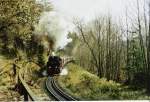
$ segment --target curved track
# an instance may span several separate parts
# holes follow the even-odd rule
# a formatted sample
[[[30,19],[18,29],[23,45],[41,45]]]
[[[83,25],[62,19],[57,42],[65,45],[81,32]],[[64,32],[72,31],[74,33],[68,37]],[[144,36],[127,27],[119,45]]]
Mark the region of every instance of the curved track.
[[[46,87],[49,92],[54,96],[56,100],[61,101],[76,101],[76,99],[71,96],[67,94],[59,88],[57,84],[56,83],[55,79],[52,77],[48,77],[48,79],[46,81]]]

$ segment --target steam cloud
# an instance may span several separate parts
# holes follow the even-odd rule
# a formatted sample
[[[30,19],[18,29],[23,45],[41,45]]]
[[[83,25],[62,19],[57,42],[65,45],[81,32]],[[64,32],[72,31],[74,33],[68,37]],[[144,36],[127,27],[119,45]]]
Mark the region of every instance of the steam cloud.
[[[68,73],[68,72],[67,68],[63,68],[60,74],[61,75],[67,75]]]
[[[51,38],[52,38],[53,41],[55,41],[55,49],[59,47],[60,47],[64,46],[62,45],[65,37],[66,37],[65,31],[65,27],[62,21],[62,17],[61,19],[55,12],[44,12],[41,17],[38,26],[37,24],[35,28],[36,28],[35,34],[42,35],[40,36],[44,35],[47,36],[47,35]],[[47,42],[45,40],[44,45],[47,46],[48,46]]]

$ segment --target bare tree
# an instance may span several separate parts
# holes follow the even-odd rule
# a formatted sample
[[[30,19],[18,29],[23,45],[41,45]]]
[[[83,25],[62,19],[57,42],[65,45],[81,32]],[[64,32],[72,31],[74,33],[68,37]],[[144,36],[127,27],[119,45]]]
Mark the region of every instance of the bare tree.
[[[148,71],[148,75],[147,86],[148,92],[150,92],[150,86],[149,88],[150,82],[150,78],[149,80],[150,76],[150,1],[149,4],[149,26],[148,30],[149,28],[148,35],[148,42],[147,55],[148,68],[147,73]]]

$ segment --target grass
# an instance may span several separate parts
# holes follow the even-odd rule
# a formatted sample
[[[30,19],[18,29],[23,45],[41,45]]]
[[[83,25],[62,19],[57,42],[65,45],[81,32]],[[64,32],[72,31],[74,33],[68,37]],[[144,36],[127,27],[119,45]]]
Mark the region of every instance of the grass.
[[[17,58],[7,58],[7,57],[0,54],[0,101],[4,100],[7,101],[21,101],[22,99],[20,95],[16,90],[15,92],[15,85],[18,84],[18,79],[17,81],[18,77],[18,73],[20,68],[18,67],[16,67],[16,75],[14,75],[13,66],[14,60]],[[44,96],[45,96],[43,90],[40,88],[42,80],[43,79],[39,78],[40,69],[41,69],[38,65],[32,62],[27,62],[27,60],[26,55],[22,52],[20,51],[18,52],[21,57],[21,60],[17,61],[16,64],[16,65],[21,67],[23,69],[24,75],[24,80],[30,85],[31,83],[31,88],[33,88],[33,91],[39,95]],[[44,60],[48,59],[47,58],[45,54],[44,58],[45,58]],[[33,59],[35,62],[38,60],[33,58]],[[10,95],[8,94],[13,93]]]
[[[46,77],[42,77],[39,75],[40,71],[41,71],[39,66],[36,64],[32,62],[28,62],[30,63],[26,64],[25,69],[27,70],[24,70],[24,75],[25,73],[24,79],[28,84],[30,88],[33,92],[39,99],[39,101],[41,100],[46,101],[50,101],[50,100],[46,93],[44,92],[45,84]]]
[[[68,91],[68,93],[69,93],[79,98],[81,98],[84,100],[131,100],[142,99],[146,100],[150,99],[150,96],[149,96],[146,94],[144,89],[142,90],[133,90],[128,86],[124,86],[119,83],[117,83],[113,81],[112,80],[108,81],[104,78],[100,78],[84,70],[80,67],[74,64],[69,64],[68,67],[69,72],[67,76],[62,76],[57,79],[60,81],[58,81],[60,85]]]
[[[0,101],[5,101],[3,100],[8,101],[15,101],[19,100],[20,95],[16,92],[13,90],[11,89],[14,87],[14,83],[13,76],[11,76],[12,74],[12,64],[11,64],[13,61],[6,58],[2,56],[0,56],[0,94],[1,98],[0,96]]]

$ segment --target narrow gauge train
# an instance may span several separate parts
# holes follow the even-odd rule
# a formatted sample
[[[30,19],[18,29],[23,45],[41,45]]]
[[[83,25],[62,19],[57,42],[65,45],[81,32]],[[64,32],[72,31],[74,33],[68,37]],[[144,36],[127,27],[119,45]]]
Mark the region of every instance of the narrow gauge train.
[[[47,67],[47,71],[48,75],[52,76],[56,75],[60,73],[62,69],[62,59],[58,56],[51,56],[48,58]]]

